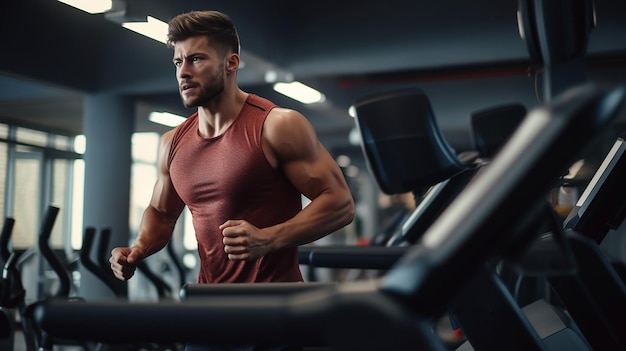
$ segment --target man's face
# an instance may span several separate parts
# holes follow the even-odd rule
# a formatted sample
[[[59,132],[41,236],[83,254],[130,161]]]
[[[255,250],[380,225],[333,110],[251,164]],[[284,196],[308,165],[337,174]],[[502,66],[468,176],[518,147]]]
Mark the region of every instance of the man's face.
[[[224,59],[214,47],[209,44],[208,38],[201,36],[195,36],[175,43],[173,61],[176,68],[176,75],[179,87],[180,95],[184,106],[188,108],[207,105],[213,98],[221,93],[224,89],[225,66]]]

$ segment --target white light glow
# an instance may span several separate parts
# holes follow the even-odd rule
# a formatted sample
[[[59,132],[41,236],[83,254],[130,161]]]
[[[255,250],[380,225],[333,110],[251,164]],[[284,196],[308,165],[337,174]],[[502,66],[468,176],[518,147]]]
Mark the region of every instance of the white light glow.
[[[353,145],[357,146],[361,145],[362,139],[360,132],[356,127],[355,127],[351,129],[349,133],[349,141],[351,145]]]
[[[584,165],[584,160],[582,159],[577,161],[569,168],[568,172],[569,173],[562,178],[569,179],[574,179],[578,173],[582,168]]]
[[[80,154],[84,154],[86,150],[86,139],[85,135],[77,135],[74,139],[74,150],[75,152]]]
[[[354,105],[351,105],[348,110],[348,115],[353,118],[356,118],[357,114],[356,113],[356,109]]]
[[[122,24],[123,27],[148,37],[165,44],[167,40],[168,24],[160,20],[150,16],[147,16],[147,22],[126,22]]]
[[[349,156],[345,155],[339,155],[336,159],[336,161],[339,166],[343,168],[347,167],[351,164],[351,160]]]
[[[325,100],[325,96],[318,91],[298,81],[294,81],[289,83],[280,82],[274,84],[273,88],[276,91],[291,98],[306,104],[309,104],[322,102]]]
[[[76,8],[88,13],[92,14],[101,13],[108,11],[112,9],[112,0],[57,0],[60,2]]]
[[[184,117],[170,113],[166,112],[151,112],[148,119],[152,122],[172,127],[176,127],[187,119]]]
[[[272,83],[276,82],[278,76],[276,71],[272,70],[269,70],[265,72],[265,74],[264,79],[266,83]]]
[[[347,176],[353,178],[357,177],[358,176],[360,171],[358,167],[354,165],[351,165],[347,167],[345,171]]]

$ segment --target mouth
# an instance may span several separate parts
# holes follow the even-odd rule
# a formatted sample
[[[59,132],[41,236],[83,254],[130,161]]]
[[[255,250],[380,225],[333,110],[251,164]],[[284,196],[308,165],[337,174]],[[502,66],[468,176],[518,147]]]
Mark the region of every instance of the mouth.
[[[180,87],[181,94],[182,93],[187,93],[191,90],[192,90],[197,87],[197,85],[191,84],[182,84]]]

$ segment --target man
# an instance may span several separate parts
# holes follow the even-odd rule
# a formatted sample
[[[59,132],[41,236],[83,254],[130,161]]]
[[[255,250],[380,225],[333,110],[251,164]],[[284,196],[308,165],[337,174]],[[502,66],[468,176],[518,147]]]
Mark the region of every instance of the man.
[[[270,282],[290,282],[303,281],[298,262],[297,247],[325,236],[350,223],[354,215],[354,203],[342,173],[331,156],[321,144],[312,126],[302,114],[293,110],[277,107],[268,100],[240,90],[236,80],[240,59],[238,34],[229,16],[216,11],[196,11],[177,16],[169,23],[168,46],[174,50],[173,60],[181,98],[185,107],[197,107],[197,111],[182,124],[162,136],[158,156],[158,177],[149,206],[145,210],[136,240],[131,246],[114,248],[110,260],[112,270],[118,279],[127,280],[132,277],[139,261],[162,249],[170,240],[175,224],[185,205],[191,210],[200,259],[198,283]],[[302,209],[301,194],[312,201]]]

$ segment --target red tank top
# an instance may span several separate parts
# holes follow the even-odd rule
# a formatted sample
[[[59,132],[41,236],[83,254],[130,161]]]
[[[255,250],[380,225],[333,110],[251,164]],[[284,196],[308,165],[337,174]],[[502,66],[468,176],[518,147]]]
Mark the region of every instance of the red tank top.
[[[260,228],[271,226],[289,219],[302,209],[301,194],[294,188],[280,169],[274,169],[266,159],[261,146],[261,135],[265,119],[275,105],[266,99],[250,94],[232,125],[221,135],[208,139],[201,138],[198,133],[198,114],[193,114],[175,130],[168,161],[171,180],[178,194],[191,211],[198,247],[200,262],[198,283],[271,282],[303,281],[298,262],[297,248],[288,248],[273,252],[254,261],[230,261],[224,251],[221,232],[217,227],[229,219],[243,219]]]

